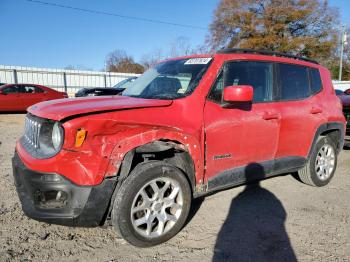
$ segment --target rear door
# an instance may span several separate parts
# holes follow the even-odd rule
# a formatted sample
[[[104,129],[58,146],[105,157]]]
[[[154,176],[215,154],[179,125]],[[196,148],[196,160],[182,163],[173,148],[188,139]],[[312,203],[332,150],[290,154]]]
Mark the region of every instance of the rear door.
[[[274,64],[267,62],[243,61],[233,61],[227,63],[224,69],[220,74],[209,95],[204,110],[204,117],[206,140],[206,179],[215,179],[216,175],[230,173],[233,169],[255,163],[268,163],[272,164],[276,153],[279,134],[280,118],[278,111],[274,102]],[[231,85],[251,85],[254,90],[254,99],[253,103],[244,103],[226,104],[222,101],[223,87]],[[225,183],[235,182],[233,181],[227,181]]]
[[[5,111],[13,111],[22,110],[22,106],[19,100],[19,97],[18,88],[16,85],[12,85],[10,86],[4,87],[3,86],[2,91],[4,93],[0,94],[0,110]]]
[[[292,64],[283,64],[278,64],[279,88],[278,100],[280,101],[279,111],[281,116],[281,127],[278,150],[275,157],[280,158],[290,156],[306,157],[316,131],[318,127],[324,120],[322,99],[320,99],[322,86],[320,75],[318,69],[310,68],[304,66]]]

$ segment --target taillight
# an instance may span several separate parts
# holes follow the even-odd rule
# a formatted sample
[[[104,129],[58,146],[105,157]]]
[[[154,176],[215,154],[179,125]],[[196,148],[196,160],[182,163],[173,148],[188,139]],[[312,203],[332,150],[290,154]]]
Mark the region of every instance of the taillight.
[[[63,96],[64,98],[68,98],[69,97],[67,93],[65,92],[63,92]]]

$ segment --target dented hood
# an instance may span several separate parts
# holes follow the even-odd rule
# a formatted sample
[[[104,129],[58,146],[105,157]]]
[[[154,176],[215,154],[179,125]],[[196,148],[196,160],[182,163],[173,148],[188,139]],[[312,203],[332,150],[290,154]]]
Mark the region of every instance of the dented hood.
[[[61,120],[72,116],[91,113],[111,111],[127,109],[139,108],[160,107],[172,105],[172,100],[165,100],[147,99],[135,98],[124,96],[98,96],[96,97],[89,97],[79,98],[63,99],[53,100],[39,103],[32,106],[27,109],[29,113],[44,118],[55,120]]]

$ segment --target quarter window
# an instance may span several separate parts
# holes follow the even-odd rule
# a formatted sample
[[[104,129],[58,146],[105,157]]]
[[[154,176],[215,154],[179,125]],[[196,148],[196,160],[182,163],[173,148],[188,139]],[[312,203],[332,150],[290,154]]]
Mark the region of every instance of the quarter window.
[[[287,64],[279,64],[280,88],[280,96],[281,100],[293,100],[307,98],[310,94],[309,85],[308,72],[306,67],[297,65]]]
[[[223,86],[224,88],[223,81],[223,73],[222,70],[218,77],[208,97],[208,99],[212,100],[212,101],[220,103],[222,100]]]
[[[312,94],[315,94],[319,92],[322,88],[322,83],[319,71],[318,69],[310,68],[309,70],[310,82],[311,86],[311,90]]]

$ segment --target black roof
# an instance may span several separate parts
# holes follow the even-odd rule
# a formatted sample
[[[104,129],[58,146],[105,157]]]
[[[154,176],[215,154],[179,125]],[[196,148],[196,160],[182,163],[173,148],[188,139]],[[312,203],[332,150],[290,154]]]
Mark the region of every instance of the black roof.
[[[224,48],[226,49],[222,49],[217,52],[219,54],[241,53],[248,54],[256,54],[273,56],[290,58],[300,60],[306,61],[311,63],[318,64],[318,62],[314,60],[309,59],[305,57],[292,55],[292,54],[276,52],[267,50],[261,50],[249,49],[229,48]]]

